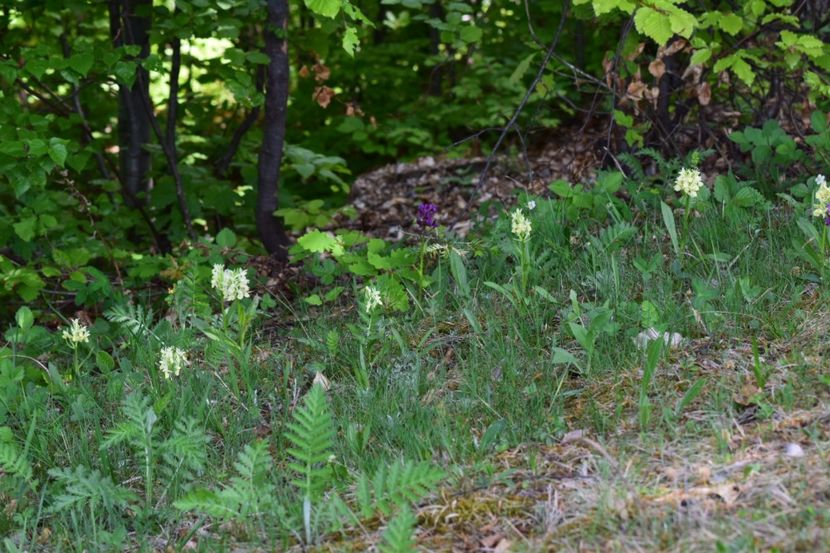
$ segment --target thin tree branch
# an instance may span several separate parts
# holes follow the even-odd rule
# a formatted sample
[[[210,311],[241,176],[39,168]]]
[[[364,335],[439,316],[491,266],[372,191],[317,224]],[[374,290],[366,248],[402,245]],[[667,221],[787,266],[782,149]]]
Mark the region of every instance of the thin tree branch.
[[[475,189],[479,189],[483,184],[487,176],[489,169],[498,150],[508,133],[513,127],[528,101],[535,90],[543,75],[552,57],[560,39],[568,13],[570,6],[570,0],[566,0],[563,4],[562,13],[557,30],[535,77],[522,100],[509,121],[500,134],[498,140],[488,156],[483,169]]]
[[[259,117],[261,106],[255,106],[251,110],[245,117],[233,135],[226,151],[217,161],[215,165],[217,174],[221,177],[225,177],[232,161],[238,150],[242,139],[247,132],[256,122]],[[265,77],[265,67],[259,66],[256,78],[256,90],[261,91],[264,85]]]
[[[194,236],[191,217],[187,203],[182,179],[178,168],[175,144],[175,121],[172,122],[174,129],[174,143],[170,144],[161,129],[154,112],[145,75],[141,68],[136,69],[136,78],[139,84],[142,102],[153,131],[163,151],[171,174],[173,178],[179,207],[188,233],[191,237]],[[178,80],[180,68],[180,41],[174,41],[170,75],[170,102],[177,102],[178,86]],[[124,28],[129,34],[129,28],[124,21]],[[168,122],[168,133],[170,126]]]

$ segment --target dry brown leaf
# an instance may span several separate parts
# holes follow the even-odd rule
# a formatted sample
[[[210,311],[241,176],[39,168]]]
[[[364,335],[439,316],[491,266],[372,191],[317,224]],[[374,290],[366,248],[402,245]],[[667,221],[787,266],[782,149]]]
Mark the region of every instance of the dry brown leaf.
[[[711,87],[706,81],[697,85],[696,89],[699,103],[703,106],[709,105],[711,101]]]
[[[649,65],[648,69],[650,74],[659,80],[665,72],[665,63],[659,58],[652,61]]]
[[[638,101],[643,99],[645,95],[647,88],[646,84],[643,82],[638,80],[632,82],[628,85],[626,93],[626,97],[635,101]]]
[[[313,100],[317,102],[323,109],[327,108],[335,94],[335,92],[332,88],[325,86],[319,86],[315,88],[313,96]]]
[[[328,67],[321,63],[318,63],[313,66],[314,75],[316,81],[321,83],[329,79],[331,73]]]
[[[495,533],[480,539],[481,545],[486,548],[491,549],[504,539],[504,535],[499,532]]]
[[[700,486],[694,487],[684,490],[673,490],[662,496],[653,499],[657,503],[669,503],[678,506],[690,500],[720,499],[728,506],[734,504],[741,492],[740,486],[735,483],[726,483],[716,486]]]
[[[359,105],[354,102],[346,102],[346,116],[360,116],[365,115],[359,106]]]
[[[663,54],[665,56],[670,56],[678,52],[687,46],[688,44],[686,40],[681,38],[676,40],[670,45],[664,49]]]
[[[632,61],[634,60],[641,54],[645,47],[645,43],[641,41],[637,46],[626,58],[627,61]]]

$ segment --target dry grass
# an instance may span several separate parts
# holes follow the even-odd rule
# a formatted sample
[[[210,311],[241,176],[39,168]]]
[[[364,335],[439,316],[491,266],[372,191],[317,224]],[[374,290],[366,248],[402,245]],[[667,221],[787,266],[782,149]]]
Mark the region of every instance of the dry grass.
[[[418,510],[417,542],[423,551],[830,551],[830,397],[815,377],[827,372],[821,358],[824,316],[787,343],[761,343],[762,361],[773,369],[764,391],[756,388],[752,374],[753,353],[750,344],[696,342],[660,371],[655,387],[665,405],[673,405],[690,383],[686,375],[690,366],[710,383],[671,432],[664,428],[641,434],[636,428],[636,374],[614,375],[585,389],[595,404],[612,413],[621,394],[628,398],[617,432],[601,441],[582,431],[572,432],[554,446],[523,446],[493,458],[488,484],[480,485],[481,471],[473,470]],[[773,402],[764,415],[760,398],[771,398],[796,377],[797,405],[788,412]],[[370,550],[379,541],[383,527],[363,533],[357,540],[329,544],[327,551]],[[732,408],[723,413],[713,412],[710,399],[719,390],[731,390]],[[584,420],[584,401],[574,400],[569,418],[572,425]],[[802,368],[798,375],[791,371],[797,364]],[[801,355],[805,351],[817,351],[816,355]]]

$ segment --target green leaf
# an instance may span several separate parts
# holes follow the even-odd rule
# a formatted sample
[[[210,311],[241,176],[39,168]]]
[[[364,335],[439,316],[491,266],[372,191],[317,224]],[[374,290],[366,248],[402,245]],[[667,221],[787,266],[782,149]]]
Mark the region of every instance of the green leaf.
[[[228,228],[223,228],[216,236],[216,241],[217,245],[223,248],[230,248],[234,246],[237,242],[237,238],[234,232]]]
[[[454,250],[451,250],[449,254],[450,270],[458,288],[465,298],[470,298],[470,287],[468,282],[466,269],[463,258]]]
[[[741,58],[737,58],[732,66],[732,70],[745,84],[750,85],[754,82],[755,76],[755,72],[748,63]]]
[[[342,46],[348,55],[353,57],[357,46],[359,43],[359,41],[356,28],[352,27],[348,27],[345,31],[342,40]]]
[[[74,54],[68,61],[68,65],[80,75],[85,77],[94,64],[94,57],[92,53],[88,52]]]
[[[417,520],[411,512],[409,508],[404,508],[399,514],[390,521],[386,530],[383,535],[383,541],[379,546],[380,553],[414,553],[416,550],[413,535]]]
[[[37,217],[33,216],[21,220],[13,225],[14,230],[18,237],[25,242],[30,242],[35,236]]]
[[[262,52],[255,51],[245,53],[245,58],[251,63],[262,65],[266,65],[270,63],[270,59],[267,55]]]
[[[630,0],[593,0],[592,3],[595,13],[598,16],[609,13],[615,9],[619,9],[625,13],[630,14],[634,10],[636,6],[634,2]]]
[[[30,308],[26,306],[23,306],[16,311],[15,319],[19,328],[23,331],[28,331],[32,327],[34,320],[34,316]]]
[[[467,43],[474,43],[480,41],[483,34],[482,29],[474,26],[466,26],[461,28],[460,33],[460,39]]]
[[[670,207],[662,201],[661,203],[661,211],[664,222],[665,225],[670,237],[672,245],[676,255],[680,256],[679,243],[674,215]]]
[[[523,59],[516,67],[508,79],[509,84],[515,84],[520,81],[525,74],[529,68],[530,64],[536,55],[536,53],[532,53]]]
[[[727,33],[733,36],[739,33],[743,26],[743,21],[741,17],[733,13],[729,13],[727,14],[720,14],[717,20],[720,28]]]
[[[336,240],[333,234],[329,233],[325,233],[315,229],[308,233],[298,239],[298,244],[306,250],[313,253],[320,253],[332,250],[336,244]]]
[[[68,154],[66,146],[62,143],[60,139],[52,138],[50,141],[48,149],[48,154],[55,164],[61,167],[63,167]]]
[[[304,300],[307,304],[315,306],[319,306],[323,304],[321,297],[317,294],[316,293],[311,295],[304,298]]]
[[[712,50],[709,48],[703,48],[695,51],[691,57],[690,62],[691,65],[701,65],[707,62],[711,58],[712,54]]]
[[[306,5],[313,13],[330,18],[334,18],[339,12],[341,8],[341,0],[305,0]]]
[[[136,65],[134,62],[120,61],[115,66],[114,73],[118,80],[120,82],[131,88],[136,78]]]
[[[96,354],[96,364],[103,374],[109,373],[113,370],[115,366],[115,362],[111,355],[107,352],[103,350],[98,350]]]
[[[638,32],[654,40],[657,44],[662,46],[670,39],[673,34],[671,22],[669,16],[663,14],[649,7],[641,7],[636,13],[634,17],[634,21]]]

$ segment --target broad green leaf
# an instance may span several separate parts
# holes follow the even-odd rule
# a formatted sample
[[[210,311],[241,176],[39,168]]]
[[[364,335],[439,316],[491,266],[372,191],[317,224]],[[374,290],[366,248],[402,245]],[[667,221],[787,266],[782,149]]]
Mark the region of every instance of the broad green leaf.
[[[460,33],[460,37],[464,42],[469,43],[474,43],[480,41],[482,37],[483,33],[482,29],[474,26],[466,26],[461,28]]]
[[[637,31],[646,36],[654,40],[657,44],[662,46],[670,39],[673,34],[672,25],[669,16],[668,16],[648,7],[642,7],[635,13],[634,20]]]
[[[319,306],[323,304],[321,297],[317,294],[312,294],[303,299],[307,304],[315,306]]]
[[[690,60],[690,64],[695,65],[701,65],[707,62],[711,58],[712,52],[711,48],[703,48],[695,51],[692,56]]]
[[[85,77],[94,64],[94,57],[92,53],[88,52],[75,54],[68,59],[68,65],[76,72]]]
[[[48,149],[48,154],[55,164],[61,167],[63,167],[67,157],[68,153],[66,146],[58,138],[51,138]]]
[[[14,230],[18,237],[25,242],[29,242],[34,238],[35,234],[37,219],[34,215],[21,220],[13,225]]]
[[[341,8],[341,0],[305,0],[306,6],[313,12],[324,17],[333,18],[338,14]]]
[[[262,65],[266,65],[270,63],[270,59],[267,55],[262,52],[253,51],[245,53],[245,58],[251,63]]]
[[[336,244],[336,239],[332,233],[325,233],[318,230],[313,230],[298,239],[298,244],[308,251],[314,253],[320,253],[332,250]]]
[[[591,3],[597,16],[609,13],[615,9],[618,9],[628,14],[632,13],[636,6],[632,0],[593,0]]]
[[[100,369],[102,373],[106,374],[110,372],[114,369],[115,365],[115,361],[109,353],[103,350],[98,350],[96,354],[96,366]]]
[[[26,306],[23,306],[16,311],[15,319],[19,328],[24,332],[28,330],[32,327],[34,320],[34,316],[30,308]]]
[[[216,241],[217,245],[223,248],[230,248],[234,246],[237,242],[237,238],[234,232],[228,228],[223,228],[216,236]]]
[[[348,55],[353,57],[357,46],[359,43],[359,41],[356,28],[352,27],[348,27],[345,31],[342,40],[342,46]]]
[[[741,17],[733,13],[729,13],[727,14],[720,14],[717,20],[720,28],[727,33],[733,36],[739,33],[743,26],[743,21]]]

